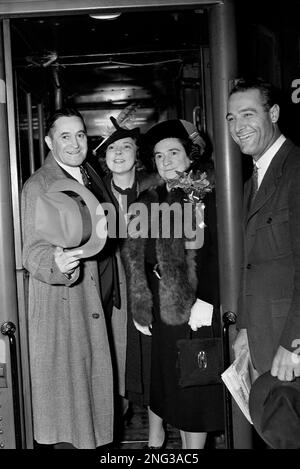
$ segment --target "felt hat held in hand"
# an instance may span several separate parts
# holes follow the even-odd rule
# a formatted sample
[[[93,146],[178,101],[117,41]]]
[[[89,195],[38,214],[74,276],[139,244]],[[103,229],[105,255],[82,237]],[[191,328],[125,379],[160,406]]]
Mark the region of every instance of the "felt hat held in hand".
[[[107,238],[107,221],[102,206],[93,194],[85,186],[72,179],[66,178],[54,182],[49,188],[46,193],[38,197],[36,202],[35,219],[35,227],[36,231],[41,238],[55,246],[71,249],[72,248],[80,248],[83,252],[81,257],[87,258],[95,255],[103,249]]]
[[[264,441],[273,449],[300,449],[300,378],[296,378],[294,381],[281,381],[267,372],[260,376],[253,384],[250,392],[249,401],[249,409],[251,418],[255,428]]]

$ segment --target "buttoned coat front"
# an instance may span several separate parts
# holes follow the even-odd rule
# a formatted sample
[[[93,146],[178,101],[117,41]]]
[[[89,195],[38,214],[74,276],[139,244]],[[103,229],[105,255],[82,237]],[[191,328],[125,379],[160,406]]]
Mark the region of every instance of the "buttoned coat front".
[[[34,436],[37,442],[44,444],[51,444],[62,441],[71,443],[77,448],[93,448],[110,443],[113,438],[113,377],[111,356],[104,314],[101,303],[99,288],[98,270],[96,258],[82,260],[75,278],[69,281],[59,270],[54,260],[55,247],[39,238],[36,233],[34,224],[36,199],[55,181],[66,177],[50,152],[44,164],[25,184],[22,193],[23,257],[24,266],[29,272],[29,290],[28,327],[33,408]],[[119,314],[119,335],[117,340],[118,356],[125,356],[125,343],[121,338],[127,325]]]
[[[239,304],[238,327],[247,329],[249,343],[252,359],[255,367],[260,374],[271,369],[273,359],[279,345],[291,351],[296,351],[300,344],[300,149],[287,139],[272,160],[253,202],[250,205],[251,181],[247,182],[245,186],[244,211],[244,234],[245,251],[242,279],[242,286]]]

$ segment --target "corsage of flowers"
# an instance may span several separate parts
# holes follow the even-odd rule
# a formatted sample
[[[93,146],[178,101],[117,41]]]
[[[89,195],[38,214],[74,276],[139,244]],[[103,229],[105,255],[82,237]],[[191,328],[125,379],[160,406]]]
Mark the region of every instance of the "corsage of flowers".
[[[170,189],[181,188],[185,193],[187,197],[186,200],[192,203],[196,206],[196,208],[200,206],[203,211],[205,206],[202,201],[206,194],[212,191],[214,184],[208,180],[206,172],[199,172],[201,171],[193,172],[194,171],[186,172],[182,172],[177,171],[178,177],[167,181]],[[204,221],[199,225],[202,229],[204,226]]]

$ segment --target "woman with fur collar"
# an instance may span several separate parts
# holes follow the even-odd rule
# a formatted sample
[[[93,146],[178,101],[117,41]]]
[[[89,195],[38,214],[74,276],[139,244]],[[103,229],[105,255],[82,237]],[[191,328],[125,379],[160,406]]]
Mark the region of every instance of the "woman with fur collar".
[[[168,120],[160,123],[151,128],[145,136],[145,140],[151,151],[158,173],[166,183],[162,186],[142,192],[137,201],[140,207],[144,207],[148,217],[147,221],[142,219],[136,225],[133,218],[128,227],[129,236],[124,242],[121,252],[127,280],[127,292],[130,308],[137,327],[142,331],[149,330],[152,335],[150,406],[152,417],[157,423],[156,443],[150,446],[160,447],[165,441],[165,432],[159,422],[163,421],[179,429],[182,441],[182,449],[199,449],[205,446],[207,432],[222,430],[224,423],[222,385],[182,388],[178,386],[177,355],[176,340],[189,337],[189,331],[193,330],[193,337],[205,337],[220,334],[218,306],[218,270],[215,204],[214,193],[208,193],[200,204],[193,205],[193,210],[185,212],[184,207],[188,204],[191,208],[191,202],[186,200],[186,193],[180,188],[174,188],[174,182],[180,173],[192,171],[191,176],[199,167],[201,152],[198,145],[193,144],[193,138],[201,139],[191,123],[178,120]],[[174,214],[170,216],[169,233],[164,232],[165,215],[160,216],[159,223],[154,223],[153,207],[163,203],[176,208]],[[196,227],[196,244],[191,242],[186,232]],[[204,209],[204,220],[199,224],[198,209]],[[178,221],[176,210],[185,215]],[[188,219],[186,213],[193,213],[193,218]],[[148,442],[156,440],[153,434]],[[178,236],[179,227],[183,234]]]

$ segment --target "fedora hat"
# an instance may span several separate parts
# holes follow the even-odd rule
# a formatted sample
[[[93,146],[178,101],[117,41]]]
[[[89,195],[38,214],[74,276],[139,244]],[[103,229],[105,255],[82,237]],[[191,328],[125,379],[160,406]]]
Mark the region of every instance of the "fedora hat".
[[[251,387],[249,398],[249,409],[251,418],[255,428],[261,437],[271,448],[278,449],[300,449],[300,378],[297,378],[293,381],[281,381],[267,372],[258,377]]]
[[[107,224],[103,208],[96,198],[86,187],[75,180],[69,178],[65,178],[54,182],[48,189],[46,193],[38,197],[36,202],[35,217],[35,228],[37,233],[46,241],[54,245],[69,249],[74,248],[80,248],[83,252],[80,256],[85,258],[92,257],[102,250],[105,244],[107,236]]]

